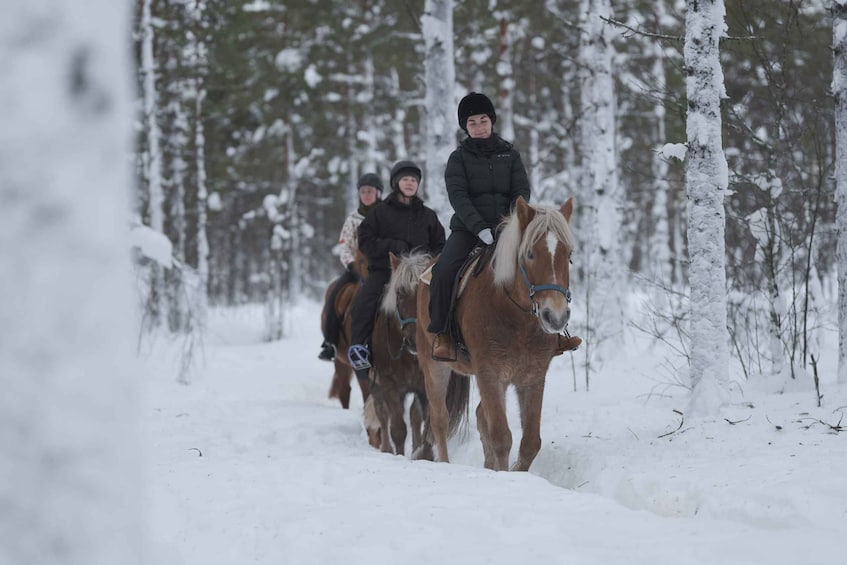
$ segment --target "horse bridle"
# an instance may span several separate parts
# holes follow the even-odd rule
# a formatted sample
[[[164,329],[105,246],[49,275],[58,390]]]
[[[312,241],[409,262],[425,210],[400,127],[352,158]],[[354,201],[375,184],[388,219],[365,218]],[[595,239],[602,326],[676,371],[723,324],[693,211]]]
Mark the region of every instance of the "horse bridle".
[[[406,348],[411,354],[412,350],[409,346],[409,342],[403,332],[404,327],[409,324],[416,323],[416,317],[411,317],[403,318],[398,309],[395,309],[396,318],[400,325],[400,330],[402,338],[400,346],[396,354],[392,353],[390,338],[390,322],[389,317],[385,317],[386,323],[386,342],[388,353],[392,360],[398,360]]]
[[[528,291],[528,295],[531,305],[530,309],[525,308],[512,298],[510,294],[506,291],[507,296],[518,308],[527,313],[536,317],[539,317],[539,304],[533,299],[536,293],[542,291],[554,291],[559,292],[564,296],[568,303],[572,303],[572,296],[570,290],[559,285],[553,284],[548,284],[536,285],[530,282],[527,274],[523,265],[519,265],[520,269],[522,275]]]

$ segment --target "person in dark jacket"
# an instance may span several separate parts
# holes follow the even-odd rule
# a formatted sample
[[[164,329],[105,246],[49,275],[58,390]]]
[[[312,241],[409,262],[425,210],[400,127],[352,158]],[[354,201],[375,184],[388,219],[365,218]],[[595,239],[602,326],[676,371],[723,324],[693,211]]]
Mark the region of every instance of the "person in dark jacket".
[[[363,274],[355,271],[355,254],[357,250],[357,230],[364,217],[380,202],[383,189],[382,179],[375,173],[365,173],[358,179],[357,186],[359,200],[357,209],[350,214],[343,224],[336,249],[345,271],[332,284],[332,289],[324,307],[324,317],[323,342],[318,356],[320,360],[333,361],[336,353],[336,345],[340,332],[340,321],[334,307],[339,291],[349,283],[359,281]]]
[[[437,360],[456,359],[455,345],[448,331],[450,304],[456,275],[472,249],[480,242],[488,246],[494,242],[493,231],[504,217],[511,212],[519,196],[530,201],[530,187],[528,177],[519,153],[510,143],[492,131],[497,115],[490,99],[482,93],[471,92],[461,100],[458,106],[458,124],[468,135],[449,157],[445,172],[445,182],[449,200],[455,213],[450,222],[451,233],[439,258],[432,271],[429,308],[430,322],[427,331],[436,334],[431,355]]]
[[[389,251],[397,255],[417,250],[429,252],[434,255],[441,251],[445,243],[445,231],[434,211],[426,206],[417,194],[422,175],[421,169],[412,161],[404,160],[394,164],[390,178],[391,193],[363,220],[358,229],[358,246],[368,259],[368,276],[353,302],[352,311],[351,345],[348,351],[348,357],[359,379],[367,379],[371,362],[369,345],[378,303],[385,284],[389,281],[391,273]]]

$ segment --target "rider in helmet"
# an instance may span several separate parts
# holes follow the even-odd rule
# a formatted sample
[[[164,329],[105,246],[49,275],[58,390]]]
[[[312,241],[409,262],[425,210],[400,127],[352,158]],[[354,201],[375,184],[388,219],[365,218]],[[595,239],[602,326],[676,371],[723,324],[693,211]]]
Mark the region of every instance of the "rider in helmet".
[[[472,249],[479,243],[489,245],[494,242],[494,230],[502,219],[512,211],[519,196],[530,201],[530,183],[520,155],[513,145],[496,134],[493,129],[496,119],[495,109],[490,99],[482,93],[471,92],[461,100],[458,106],[458,125],[468,135],[449,157],[445,172],[445,181],[448,197],[455,213],[450,222],[451,233],[442,253],[432,271],[429,308],[430,322],[427,330],[435,335],[432,353],[434,359],[455,359],[455,344],[448,333],[449,313],[455,277]]]
[[[357,182],[358,197],[358,207],[346,219],[341,230],[337,247],[340,260],[345,269],[344,273],[332,283],[332,289],[324,307],[325,320],[323,335],[324,339],[318,356],[320,360],[332,361],[336,353],[335,349],[340,330],[340,321],[336,313],[334,305],[338,292],[348,283],[358,281],[363,274],[355,271],[355,255],[357,248],[357,229],[364,218],[381,200],[383,185],[381,178],[376,173],[364,173]]]
[[[434,255],[440,252],[445,242],[445,232],[435,212],[426,206],[417,194],[423,171],[413,161],[401,160],[392,167],[390,179],[391,193],[361,223],[358,230],[358,247],[368,258],[368,277],[353,302],[351,346],[348,351],[348,357],[359,379],[368,379],[371,358],[369,346],[379,299],[391,273],[389,252],[399,255],[415,250],[425,251]]]

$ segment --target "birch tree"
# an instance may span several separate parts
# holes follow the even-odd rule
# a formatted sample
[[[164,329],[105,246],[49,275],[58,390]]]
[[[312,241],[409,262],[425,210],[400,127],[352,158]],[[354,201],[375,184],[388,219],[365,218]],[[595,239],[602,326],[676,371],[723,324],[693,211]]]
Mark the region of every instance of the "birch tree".
[[[207,217],[208,195],[206,165],[206,145],[204,123],[204,104],[206,95],[205,80],[207,65],[207,56],[204,19],[206,12],[205,0],[196,0],[191,10],[194,24],[192,48],[192,67],[194,71],[194,131],[197,203],[197,264],[198,284],[196,310],[197,326],[201,333],[205,331],[208,302],[209,274],[209,243],[207,233]]]
[[[582,192],[579,206],[582,210],[578,259],[582,261],[580,288],[584,291],[583,304],[587,326],[585,331],[586,387],[592,359],[598,360],[603,342],[610,344],[622,339],[623,321],[622,298],[624,273],[620,241],[621,225],[622,194],[618,183],[615,142],[615,92],[612,70],[613,47],[610,36],[611,31],[601,18],[611,17],[612,12],[609,0],[582,0],[580,7],[581,40],[579,50],[579,59],[581,70],[581,110]]]
[[[425,70],[425,108],[427,128],[425,146],[426,161],[424,182],[426,203],[437,212],[443,221],[451,213],[444,188],[444,171],[449,155],[455,147],[455,133],[457,129],[455,85],[455,73],[453,39],[453,0],[426,0],[422,22],[423,37],[426,49],[424,64]]]
[[[131,109],[130,20],[129,3],[93,0],[83,10],[75,0],[33,0],[6,4],[0,24],[0,100],[0,201],[0,285],[7,297],[0,301],[0,326],[7,330],[0,342],[0,445],[4,446],[0,464],[0,564],[137,565],[144,560],[141,484],[139,382],[132,366],[132,320],[127,231]]]
[[[162,183],[162,161],[161,136],[158,120],[158,97],[156,87],[156,61],[154,57],[154,31],[151,5],[153,0],[143,0],[141,24],[142,43],[141,48],[141,68],[143,84],[144,125],[147,139],[146,172],[148,196],[148,220],[150,228],[159,233],[164,233],[164,195]],[[149,323],[152,328],[159,325],[164,312],[163,271],[161,266],[152,264],[150,276],[148,304]]]
[[[514,91],[516,87],[512,63],[513,53],[513,47],[515,36],[514,25],[515,15],[511,9],[498,6],[495,16],[499,23],[498,44],[498,55],[496,67],[496,72],[499,80],[497,101],[498,117],[497,130],[504,139],[511,141],[515,140],[514,119]]]
[[[716,412],[726,400],[729,356],[728,347],[725,262],[725,221],[724,198],[728,184],[726,160],[722,149],[720,99],[725,96],[719,57],[719,39],[725,32],[725,9],[723,0],[687,0],[684,53],[688,106],[686,128],[687,132],[686,177],[689,259],[691,364],[690,375],[692,390],[689,411],[695,415],[706,415]]]
[[[838,234],[837,245],[838,297],[838,382],[847,384],[847,0],[833,0],[831,8],[833,19],[833,43],[834,63],[832,87],[835,103],[836,156],[835,165],[837,213],[836,218],[836,226]]]
[[[668,218],[668,201],[669,191],[667,159],[656,150],[652,162],[652,173],[655,180],[654,200],[651,213],[654,229],[649,242],[647,262],[649,276],[655,277],[665,285],[670,285],[673,280],[672,275],[671,242]],[[666,89],[665,57],[664,49],[661,43],[651,39],[645,48],[652,56],[653,62],[651,72],[652,82],[661,89]],[[656,140],[661,144],[667,143],[665,126],[666,114],[664,100],[658,97],[653,107]],[[655,28],[659,29],[665,17],[665,2],[662,0],[654,3],[652,18],[655,23]]]

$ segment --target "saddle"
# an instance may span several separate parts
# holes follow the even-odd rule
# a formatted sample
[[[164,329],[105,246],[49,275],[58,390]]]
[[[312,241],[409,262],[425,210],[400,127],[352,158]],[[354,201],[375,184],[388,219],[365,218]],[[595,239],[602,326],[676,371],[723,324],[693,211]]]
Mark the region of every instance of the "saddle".
[[[455,309],[459,298],[466,287],[470,276],[477,277],[493,258],[494,245],[477,245],[471,251],[461,267],[458,271],[454,282],[448,310],[448,323],[446,333],[455,344],[456,352],[462,354],[470,360],[470,353],[464,342],[461,330],[455,319]],[[421,279],[426,285],[430,284],[433,264],[421,275]],[[437,359],[448,361],[454,361],[457,359]]]

